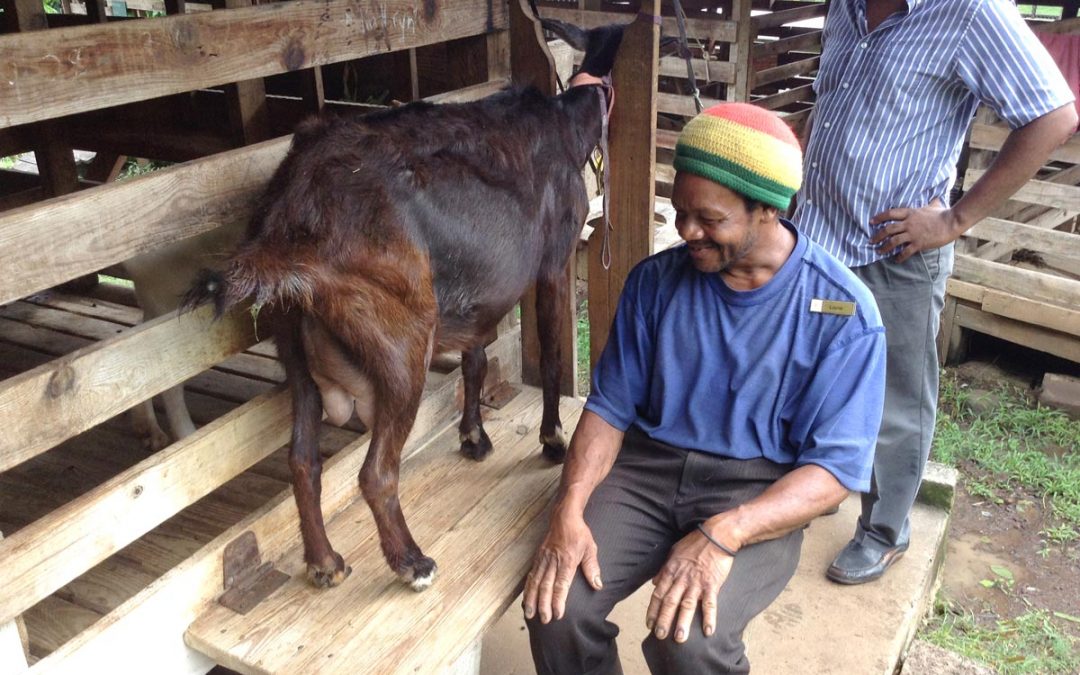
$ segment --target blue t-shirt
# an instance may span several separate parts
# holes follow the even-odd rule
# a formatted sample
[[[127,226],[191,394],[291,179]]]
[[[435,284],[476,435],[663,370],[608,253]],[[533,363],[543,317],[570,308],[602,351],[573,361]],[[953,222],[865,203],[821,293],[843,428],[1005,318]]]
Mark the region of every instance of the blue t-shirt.
[[[876,304],[869,290],[841,263],[785,222],[798,239],[790,258],[764,286],[745,292],[731,290],[719,275],[696,271],[683,245],[649,257],[634,267],[624,287],[605,349],[593,373],[592,392],[585,406],[623,432],[634,424],[652,438],[682,448],[739,459],[764,458],[783,464],[817,464],[832,473],[845,488],[868,491],[874,450],[882,414],[885,374],[885,335]],[[827,300],[854,303],[854,314],[848,316],[819,310]]]

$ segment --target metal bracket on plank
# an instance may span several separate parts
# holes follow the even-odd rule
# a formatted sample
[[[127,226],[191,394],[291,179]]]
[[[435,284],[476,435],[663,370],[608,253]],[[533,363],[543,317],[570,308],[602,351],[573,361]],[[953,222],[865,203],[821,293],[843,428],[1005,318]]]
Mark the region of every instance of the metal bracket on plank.
[[[225,546],[223,554],[223,577],[225,592],[217,599],[220,604],[240,614],[246,614],[286,582],[290,576],[275,568],[272,562],[262,562],[255,534],[248,530]]]

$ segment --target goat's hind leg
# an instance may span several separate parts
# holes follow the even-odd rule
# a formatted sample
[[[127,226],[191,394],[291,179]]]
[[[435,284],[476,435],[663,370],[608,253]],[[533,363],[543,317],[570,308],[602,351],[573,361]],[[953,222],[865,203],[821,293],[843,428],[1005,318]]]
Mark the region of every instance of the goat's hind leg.
[[[459,426],[460,450],[465,456],[478,461],[485,460],[492,450],[492,444],[482,425],[482,418],[480,412],[480,398],[487,369],[487,356],[483,344],[479,344],[470,349],[462,351],[462,371],[464,383],[464,402],[461,422]]]
[[[298,508],[305,560],[310,581],[317,587],[330,587],[339,585],[351,572],[340,554],[334,551],[327,537],[321,506],[321,481],[322,461],[319,452],[319,435],[323,410],[321,396],[309,368],[301,337],[301,318],[294,314],[283,319],[276,333],[279,356],[284,364],[293,399],[293,427],[289,463],[292,474],[294,495]]]
[[[542,276],[537,280],[536,303],[543,406],[540,434],[543,455],[551,461],[559,463],[565,459],[567,443],[561,424],[559,412],[559,394],[562,366],[560,339],[565,313],[568,289],[567,272],[561,268]]]

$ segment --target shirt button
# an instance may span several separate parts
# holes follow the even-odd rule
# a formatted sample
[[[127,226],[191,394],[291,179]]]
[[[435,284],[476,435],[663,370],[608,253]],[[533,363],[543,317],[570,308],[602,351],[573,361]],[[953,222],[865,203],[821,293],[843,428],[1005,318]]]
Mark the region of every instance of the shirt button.
[[[868,43],[866,42],[861,42],[859,46],[864,49],[868,48]]]
[[[817,168],[818,166],[818,162],[815,161],[811,163],[812,168]]]
[[[831,127],[831,122],[827,121],[826,120],[823,124],[824,128],[825,128],[827,129]]]
[[[850,86],[850,84],[846,82],[842,83],[842,88],[844,89],[848,89]]]
[[[807,199],[803,202],[805,206],[811,206],[813,203],[814,202],[810,199]]]

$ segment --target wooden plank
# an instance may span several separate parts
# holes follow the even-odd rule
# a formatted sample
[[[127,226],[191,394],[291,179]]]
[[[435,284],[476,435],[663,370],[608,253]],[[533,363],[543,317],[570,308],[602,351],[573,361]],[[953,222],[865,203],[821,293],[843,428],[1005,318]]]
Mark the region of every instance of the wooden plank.
[[[56,598],[47,598],[42,602],[41,606],[26,614],[27,630],[30,641],[30,652],[33,657],[41,658],[50,653],[80,631],[90,626],[101,617],[97,613]]]
[[[818,69],[820,62],[820,56],[814,56],[783,65],[765,69],[753,73],[753,86],[756,87],[810,73]]]
[[[735,64],[730,62],[711,59],[707,60],[694,57],[691,62],[696,79],[708,82],[733,83],[735,78]],[[677,56],[665,56],[660,58],[659,76],[686,79],[686,60]]]
[[[531,432],[539,425],[539,390],[524,390],[505,411],[502,424],[492,425],[498,449],[483,465],[471,465],[455,455],[456,435],[451,430],[405,464],[401,498],[415,537],[428,544],[427,551],[443,565],[433,587],[421,594],[413,593],[393,579],[378,555],[373,555],[375,530],[365,504],[356,503],[328,525],[328,531],[346,558],[354,562],[354,574],[336,594],[313,592],[300,575],[268,601],[242,616],[214,606],[188,630],[188,641],[224,665],[244,673],[304,672],[339,673],[382,673],[441,672],[441,666],[454,661],[489,622],[498,617],[520,589],[520,583],[543,532],[541,514],[557,482],[557,472],[537,455],[538,445]],[[564,399],[561,412],[570,427],[575,425],[581,404]],[[288,553],[284,569],[300,571],[300,550]],[[453,633],[435,637],[439,625],[454,625]],[[521,425],[530,431],[517,433]]]
[[[751,100],[753,104],[767,109],[772,110],[788,105],[799,102],[810,102],[815,98],[813,90],[812,84],[806,84],[801,86],[795,87],[779,93]]]
[[[727,88],[726,97],[727,101],[745,102],[749,100],[752,86],[752,75],[755,59],[753,51],[755,35],[752,26],[751,16],[752,12],[752,0],[730,0],[731,18],[736,21],[737,29],[736,39],[729,49],[729,60],[736,64],[737,71],[734,85]]]
[[[1051,329],[1064,333],[1080,337],[1080,311],[1073,309],[1036,301],[1020,296],[988,288],[983,296],[981,305],[983,310],[1000,316]]]
[[[184,238],[225,225],[248,220],[256,198],[287,151],[291,138],[281,138],[141,176],[130,180],[104,185],[0,214],[0,267],[8,276],[0,292],[0,305]],[[62,227],[63,237],[56,237],[57,227]]]
[[[290,489],[278,495],[260,509],[215,539],[141,592],[36,665],[34,674],[114,672],[118,669],[128,672],[160,672],[162,664],[170,664],[170,672],[204,673],[214,662],[189,648],[181,637],[189,625],[221,591],[222,555],[225,546],[241,534],[250,530],[256,535],[264,560],[278,559],[299,541],[294,501]],[[325,463],[323,475],[323,510],[327,522],[357,497],[356,477],[365,457],[369,439],[365,436],[343,449]],[[433,430],[445,428],[461,376],[456,375],[426,393],[406,449],[406,457],[417,449]],[[512,331],[488,348],[489,359],[499,358],[501,363],[514,367],[520,360],[520,336]],[[506,375],[513,380],[518,374],[511,368]]]
[[[959,280],[966,281],[1064,307],[1073,307],[1080,306],[1080,282],[1044,273],[1035,272],[995,262],[977,259],[963,254],[956,257],[953,276]]]
[[[1044,213],[1024,222],[1027,226],[1039,229],[1055,229],[1064,223],[1076,217],[1080,212],[1065,211],[1060,209],[1047,209]],[[979,246],[970,254],[975,257],[993,260],[1010,259],[1013,249],[1007,245],[990,242]],[[961,245],[975,244],[974,238],[966,238],[961,240]],[[1018,222],[1012,219],[1007,222]],[[960,252],[968,252],[966,248]]]
[[[27,654],[24,647],[26,642],[25,626],[21,617],[0,624],[0,670],[11,675],[17,675],[28,670]],[[0,531],[0,541],[4,536]]]
[[[956,307],[956,320],[959,325],[1018,344],[1080,363],[1080,342],[1074,337],[1062,333],[1002,317],[960,304]]]
[[[1041,22],[1032,29],[1036,32],[1070,34],[1080,32],[1080,19],[1074,17],[1072,18],[1066,18],[1056,21]]]
[[[0,622],[8,621],[87,570],[245,469],[287,441],[291,427],[290,396],[283,390],[260,398],[145,460],[136,466],[0,542],[0,562],[5,570],[5,585],[0,594]]]
[[[994,218],[987,218],[978,223],[966,232],[965,236],[1003,244],[1010,249],[1022,248],[1040,252],[1056,254],[1075,258],[1080,262],[1080,235]]]
[[[1033,179],[1029,181],[1010,198],[1019,201],[1072,211],[1080,211],[1080,187],[1072,185],[1066,185],[1053,182]],[[964,190],[968,189],[984,174],[985,170],[970,169],[965,173]]]
[[[561,20],[583,28],[591,28],[613,24],[625,24],[634,18],[634,14],[615,12],[602,12],[587,10],[547,7],[541,11],[542,17]],[[734,42],[737,28],[735,21],[711,19],[701,19],[687,18],[686,29],[689,39],[710,40],[727,43]],[[679,35],[676,19],[672,16],[664,16],[662,20],[662,31],[664,35]],[[651,6],[650,0],[645,0],[645,6]]]
[[[757,15],[752,18],[753,27],[757,33],[767,29],[780,27],[790,23],[826,16],[827,4],[823,3],[808,3],[807,6],[788,9]]]
[[[0,445],[0,471],[8,469],[174,385],[254,342],[252,322],[246,312],[233,312],[220,322],[211,322],[212,310],[207,306],[179,319],[172,313],[5,381],[0,389],[0,413],[8,421]]]
[[[692,117],[696,115],[697,111],[695,103],[692,97],[688,95],[673,94],[660,92],[656,94],[657,108],[658,112],[681,115],[687,117]],[[705,96],[701,96],[701,101],[704,108],[707,108],[721,101]]]
[[[986,287],[950,277],[947,281],[946,289],[947,295],[973,302],[981,305],[982,299],[986,291]]]
[[[811,30],[805,33],[790,37],[762,43],[755,43],[752,50],[753,58],[756,60],[793,51],[801,51],[820,46],[821,30]]]
[[[613,229],[610,235],[610,268],[605,270],[599,257],[604,237],[603,227],[598,227],[589,241],[589,290],[590,363],[596,363],[606,341],[622,289],[632,267],[652,253],[655,191],[655,165],[656,121],[659,97],[656,92],[659,31],[655,25],[640,18],[626,30],[613,73],[613,86],[619,92],[611,118],[610,157],[604,163],[610,170],[609,218]],[[641,13],[656,15],[660,13],[660,0],[642,0]]]
[[[1000,124],[977,123],[972,126],[969,143],[971,147],[980,150],[999,151],[1011,131],[1008,127]],[[1074,134],[1068,141],[1054,149],[1049,156],[1049,161],[1061,161],[1073,164],[1080,164],[1080,134]]]
[[[11,34],[0,39],[0,128],[248,79],[255,78],[475,35],[507,27],[505,4],[480,0],[461,0],[451,3],[429,3],[420,8],[411,0],[393,0],[359,5],[353,0],[297,0],[246,8],[166,17],[150,21],[130,21],[52,30],[39,36]]]

